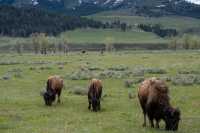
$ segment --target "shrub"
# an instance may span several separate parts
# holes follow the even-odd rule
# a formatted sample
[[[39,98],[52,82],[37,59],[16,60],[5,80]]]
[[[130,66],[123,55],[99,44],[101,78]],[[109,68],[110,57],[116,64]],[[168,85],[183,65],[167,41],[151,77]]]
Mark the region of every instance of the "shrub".
[[[125,87],[128,88],[132,87],[134,82],[132,81],[134,80],[127,79],[129,80],[125,80],[124,83]]]
[[[164,69],[158,68],[145,68],[144,72],[145,70],[145,73],[154,74],[166,74],[167,73]]]
[[[38,68],[41,70],[49,70],[53,68],[49,66],[48,66],[42,66]]]
[[[10,70],[7,72],[13,73],[17,72],[21,72],[23,71],[19,68],[15,68]]]
[[[143,80],[144,82],[144,77],[136,77],[138,78],[134,78],[133,82],[134,84],[141,83]]]
[[[23,77],[21,72],[15,72],[14,75],[15,78],[22,78]]]
[[[66,75],[68,76],[66,77],[72,80],[86,80],[90,79],[94,77],[92,72],[88,71],[90,70],[80,69],[82,70],[75,71],[70,74]]]
[[[138,67],[136,68],[130,73],[134,76],[144,76],[145,73],[152,74],[166,74],[167,73],[166,70],[159,68],[154,68],[142,67]]]
[[[70,92],[77,95],[87,95],[88,91],[86,88],[78,86],[74,86],[76,87],[72,88]]]
[[[171,77],[167,76],[163,76],[161,77],[160,78],[160,79],[166,81],[166,82],[170,82],[172,80]]]
[[[1,77],[3,78],[1,79],[6,80],[10,80],[11,79],[11,75],[8,73],[7,73]]]
[[[92,71],[96,71],[103,70],[102,68],[95,66],[88,66],[88,68],[87,66],[88,70]]]
[[[0,65],[12,65],[23,64],[21,62],[15,61],[6,61],[4,62],[0,62]]]
[[[63,69],[65,67],[63,65],[59,65],[58,68],[59,69]]]
[[[98,73],[97,77],[100,78],[117,78],[118,79],[127,77],[128,76],[124,73],[126,72],[115,71],[109,70],[105,70],[102,72]]]
[[[200,71],[194,70],[180,70],[179,69],[178,74],[200,74]]]
[[[70,62],[64,61],[66,62],[56,62],[57,65],[65,65],[69,63]]]
[[[178,75],[172,78],[172,84],[177,85],[192,85],[198,83],[199,79],[199,76],[193,75],[189,75],[181,74],[179,75]]]
[[[109,68],[108,69],[108,70],[119,71],[123,71],[128,70],[128,67],[123,65],[116,65],[118,66],[113,66]]]
[[[31,67],[28,69],[32,70],[36,70],[36,67]]]
[[[133,92],[128,92],[128,95],[129,99],[134,99],[136,97]]]
[[[131,72],[130,73],[134,76],[144,76],[144,72],[145,72],[143,68],[136,68]]]

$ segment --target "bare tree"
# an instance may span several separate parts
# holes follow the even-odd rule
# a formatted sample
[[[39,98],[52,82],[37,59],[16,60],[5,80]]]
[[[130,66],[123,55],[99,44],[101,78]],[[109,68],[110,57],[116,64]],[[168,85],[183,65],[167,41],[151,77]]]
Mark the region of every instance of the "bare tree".
[[[31,34],[30,38],[31,36],[31,43],[33,47],[35,54],[38,54],[40,50],[40,45],[38,37],[39,39],[39,33],[34,33],[32,34]]]
[[[113,37],[107,37],[105,40],[105,47],[106,51],[111,52],[115,50],[114,43],[113,45],[114,39]]]

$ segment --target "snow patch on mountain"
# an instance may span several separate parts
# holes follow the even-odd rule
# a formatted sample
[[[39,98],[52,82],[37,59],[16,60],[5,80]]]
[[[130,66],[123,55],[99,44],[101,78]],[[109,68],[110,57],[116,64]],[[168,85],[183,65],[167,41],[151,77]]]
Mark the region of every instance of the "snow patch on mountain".
[[[200,5],[200,0],[185,0],[185,1],[196,4]]]
[[[35,6],[39,4],[40,3],[36,0],[32,0],[32,4]]]
[[[80,3],[78,4],[82,4],[82,0],[77,1]]]
[[[123,2],[125,0],[117,0],[113,3],[115,4],[119,4]]]

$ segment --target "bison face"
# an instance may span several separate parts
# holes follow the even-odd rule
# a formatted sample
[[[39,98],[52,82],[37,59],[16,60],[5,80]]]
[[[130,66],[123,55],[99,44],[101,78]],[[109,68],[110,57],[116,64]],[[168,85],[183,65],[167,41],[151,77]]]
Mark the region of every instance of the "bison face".
[[[178,130],[178,127],[180,119],[180,113],[179,109],[167,109],[165,112],[165,116],[166,130],[171,130],[175,131]]]
[[[47,106],[51,106],[53,101],[55,100],[55,94],[53,93],[54,92],[48,91],[44,93],[43,96],[45,103]]]

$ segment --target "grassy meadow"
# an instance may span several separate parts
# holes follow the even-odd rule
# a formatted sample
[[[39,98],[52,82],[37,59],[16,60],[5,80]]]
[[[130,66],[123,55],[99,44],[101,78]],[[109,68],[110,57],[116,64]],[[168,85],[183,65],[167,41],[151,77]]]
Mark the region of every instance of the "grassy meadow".
[[[76,44],[99,44],[104,43],[102,44],[109,43],[123,43],[127,44],[140,43],[165,43],[169,40],[160,37],[154,34],[149,32],[145,32],[138,29],[134,29],[124,32],[118,29],[77,29],[77,30],[65,32],[60,35],[67,38],[69,43]],[[110,40],[111,40],[111,42],[107,42]]]
[[[198,51],[179,51],[175,52],[169,51],[137,51],[133,52],[125,51],[121,52],[105,53],[101,55],[97,52],[90,52],[83,54],[76,52],[65,55],[61,54],[44,56],[40,55],[26,54],[22,55],[12,54],[0,54],[0,132],[5,133],[92,133],[165,133],[164,128],[164,123],[161,121],[161,129],[151,129],[149,126],[145,128],[142,127],[143,119],[143,115],[137,99],[137,87],[143,78],[154,76],[167,80],[170,87],[170,92],[171,102],[175,107],[179,107],[181,111],[181,120],[178,133],[200,133],[200,91],[199,87],[200,61],[200,55]],[[54,103],[52,107],[46,107],[40,93],[45,87],[48,76],[56,74],[62,76],[64,80],[65,86],[61,95],[61,104]],[[89,81],[92,77],[96,77],[102,79],[104,88],[103,87],[102,110],[96,113],[92,112],[87,109],[88,105],[86,93]],[[128,79],[134,82],[128,87],[123,83]],[[79,90],[76,88],[82,88]]]
[[[54,39],[49,39],[49,43],[53,43],[55,41],[60,39],[61,38],[65,38],[66,41],[67,39],[67,43],[69,43],[73,45],[79,44],[83,45],[86,44],[93,45],[100,44],[114,43],[117,44],[147,44],[168,43],[170,39],[166,38],[162,38],[154,34],[149,32],[145,32],[138,29],[134,29],[124,32],[118,29],[75,29],[77,30],[62,32],[59,36],[53,37],[52,38]],[[0,37],[0,49],[4,49],[8,50],[8,49],[12,50],[15,46],[20,44],[21,43],[27,45],[31,44],[31,38],[13,37]]]

